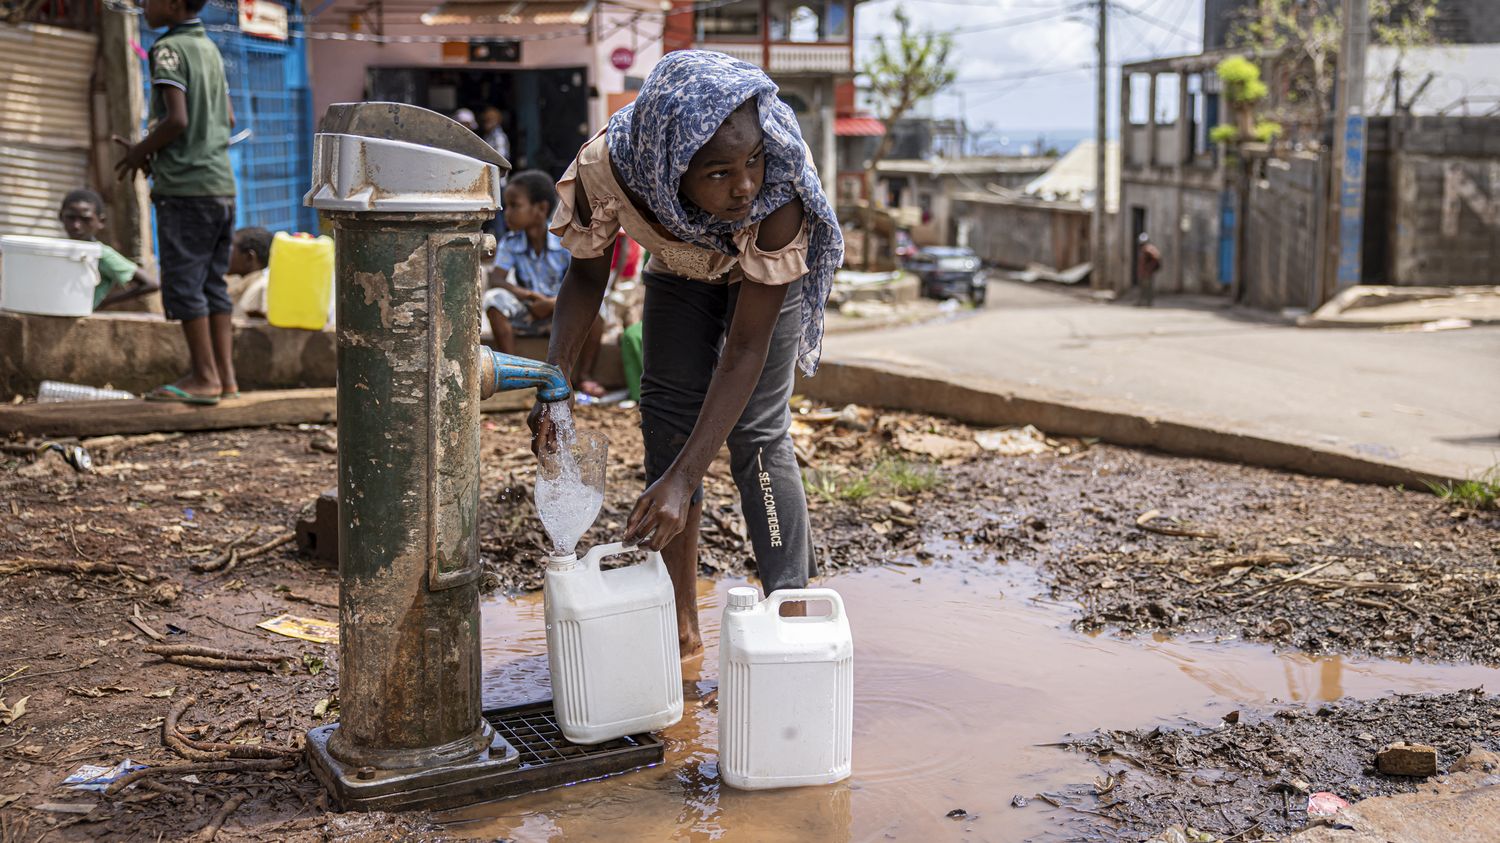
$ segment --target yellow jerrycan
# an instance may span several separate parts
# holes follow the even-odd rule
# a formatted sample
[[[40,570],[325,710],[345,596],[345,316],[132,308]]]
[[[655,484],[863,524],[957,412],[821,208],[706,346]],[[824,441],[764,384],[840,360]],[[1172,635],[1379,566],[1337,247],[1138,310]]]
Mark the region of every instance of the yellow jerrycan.
[[[334,241],[326,235],[315,237],[305,233],[277,232],[274,236],[269,262],[269,277],[267,293],[267,319],[275,327],[314,330],[321,330],[329,319],[334,279]]]

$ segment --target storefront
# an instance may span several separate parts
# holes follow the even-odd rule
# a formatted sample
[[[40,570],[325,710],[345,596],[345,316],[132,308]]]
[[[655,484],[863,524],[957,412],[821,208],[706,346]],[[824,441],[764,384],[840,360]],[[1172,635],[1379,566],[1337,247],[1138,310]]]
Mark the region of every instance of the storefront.
[[[582,144],[606,123],[608,116],[629,100],[661,54],[662,8],[648,0],[605,0],[601,2],[438,2],[434,0],[328,0],[312,20],[313,106],[318,113],[334,102],[374,100],[405,102],[448,114],[464,107],[478,114],[486,105],[501,109],[515,168],[538,168],[559,176]]]

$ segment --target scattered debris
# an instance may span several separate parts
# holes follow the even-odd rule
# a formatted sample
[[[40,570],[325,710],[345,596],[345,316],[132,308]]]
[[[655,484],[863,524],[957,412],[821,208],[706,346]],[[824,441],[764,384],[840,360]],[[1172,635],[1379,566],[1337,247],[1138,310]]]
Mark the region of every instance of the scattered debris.
[[[104,792],[109,796],[115,795],[148,776],[169,776],[181,774],[209,772],[270,771],[291,769],[300,761],[300,756],[274,759],[251,759],[170,764],[144,767],[130,772],[111,783]]]
[[[982,430],[974,432],[974,440],[982,450],[1004,456],[1018,456],[1044,453],[1048,451],[1045,435],[1030,424],[1024,427],[993,430]]]
[[[246,797],[244,793],[235,793],[225,800],[220,809],[200,833],[197,839],[206,843],[214,840],[226,821],[243,803]]]
[[[895,443],[898,448],[916,454],[932,457],[941,460],[961,459],[972,455],[978,451],[978,447],[973,441],[966,441],[938,434],[901,430],[896,433]]]
[[[336,644],[339,640],[339,627],[337,623],[316,619],[300,617],[289,614],[283,614],[257,624],[258,627],[281,635],[317,643]]]
[[[945,817],[952,819],[963,819],[969,817],[968,812],[962,808],[954,808],[946,813]]]
[[[1201,528],[1188,522],[1184,522],[1174,517],[1163,518],[1160,510],[1153,509],[1141,514],[1136,520],[1135,524],[1140,529],[1167,536],[1211,539],[1219,537],[1218,531]]]
[[[1218,839],[1215,835],[1197,830],[1191,826],[1185,827],[1178,825],[1173,825],[1168,827],[1151,839],[1147,843],[1215,843]]]
[[[26,713],[29,696],[18,699],[12,706],[6,706],[4,697],[0,697],[0,725],[10,726]]]
[[[1438,759],[1436,749],[1430,746],[1405,742],[1390,743],[1376,753],[1376,765],[1379,771],[1388,775],[1418,777],[1429,777],[1438,774]]]
[[[300,746],[282,748],[246,743],[206,742],[190,738],[179,729],[179,722],[185,711],[197,702],[197,696],[189,694],[172,706],[162,724],[161,730],[163,743],[188,761],[214,761],[230,759],[275,759],[300,757],[302,750]]]
[[[30,572],[110,576],[115,575],[127,576],[140,582],[148,582],[155,578],[151,574],[142,572],[130,565],[102,561],[98,562],[79,560],[42,559],[17,559],[0,562],[0,575]]]
[[[198,572],[222,571],[226,574],[231,571],[241,562],[250,560],[295,540],[295,533],[289,532],[263,544],[241,552],[237,546],[256,532],[252,530],[231,541],[219,555],[208,561],[193,563],[191,567]]]
[[[131,771],[143,768],[147,765],[139,764],[127,758],[112,766],[82,765],[62,781],[62,786],[75,790],[104,792],[107,786]]]
[[[160,656],[167,661],[189,667],[214,670],[270,672],[290,661],[289,657],[269,654],[237,653],[203,646],[182,644],[153,644],[143,647],[144,652]]]
[[[1348,807],[1350,803],[1332,792],[1322,791],[1310,795],[1307,810],[1309,817],[1324,817],[1331,816]]]
[[[308,446],[311,450],[331,454],[337,454],[338,450],[337,434],[334,430],[324,429],[314,433],[309,440]]]
[[[1012,798],[1010,803],[1013,808],[1026,808],[1029,804],[1029,800],[1024,796],[1020,794],[1015,794]]]
[[[34,810],[52,813],[62,813],[83,815],[90,814],[97,807],[97,803],[68,803],[46,802],[33,806]]]
[[[331,717],[337,718],[339,712],[337,694],[319,700],[314,706],[312,710],[313,716],[323,719]]]

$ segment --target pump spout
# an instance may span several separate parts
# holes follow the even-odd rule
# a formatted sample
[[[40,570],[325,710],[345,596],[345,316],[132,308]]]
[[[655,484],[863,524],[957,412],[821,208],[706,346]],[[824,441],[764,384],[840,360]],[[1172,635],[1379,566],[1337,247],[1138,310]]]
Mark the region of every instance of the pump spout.
[[[486,346],[481,346],[479,350],[480,380],[480,398],[485,399],[498,392],[536,387],[539,401],[550,403],[570,400],[572,392],[567,380],[556,366],[532,359],[497,352]]]

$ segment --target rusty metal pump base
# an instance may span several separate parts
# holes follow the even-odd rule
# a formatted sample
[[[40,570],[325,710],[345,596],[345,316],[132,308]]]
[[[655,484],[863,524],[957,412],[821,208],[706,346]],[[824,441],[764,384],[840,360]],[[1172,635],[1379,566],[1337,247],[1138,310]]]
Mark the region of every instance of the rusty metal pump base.
[[[311,768],[339,809],[354,811],[438,809],[468,804],[495,798],[500,785],[514,774],[519,762],[519,752],[498,733],[492,731],[491,746],[470,760],[437,766],[398,770],[355,767],[341,762],[328,752],[328,740],[339,727],[335,724],[314,728],[307,733],[306,755]]]

